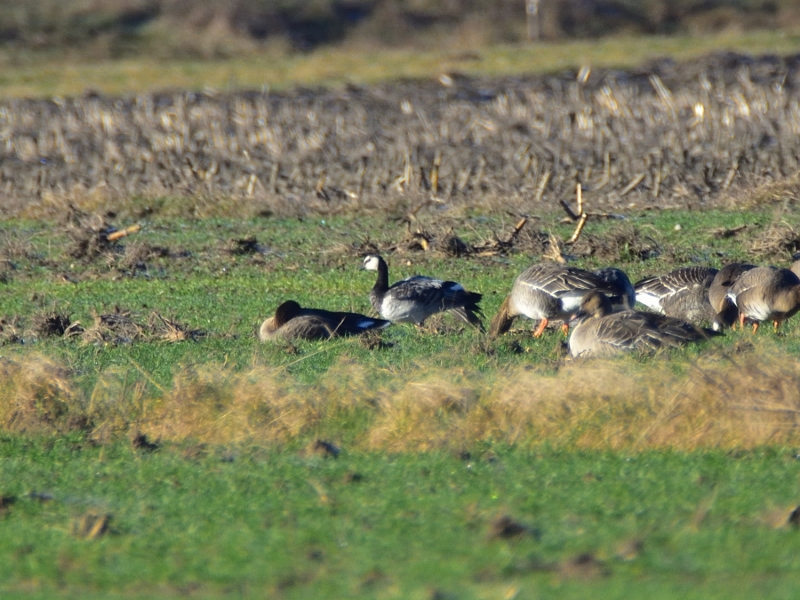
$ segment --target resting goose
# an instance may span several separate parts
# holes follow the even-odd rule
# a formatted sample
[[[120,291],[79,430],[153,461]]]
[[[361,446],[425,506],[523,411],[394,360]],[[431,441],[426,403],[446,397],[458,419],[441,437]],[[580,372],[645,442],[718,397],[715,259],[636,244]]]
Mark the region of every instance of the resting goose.
[[[753,322],[753,332],[757,331],[760,322],[772,321],[776,332],[782,322],[792,316],[800,310],[800,278],[790,269],[771,267],[756,267],[747,271],[730,287],[727,296],[739,309],[739,322],[742,327],[746,318]]]
[[[301,308],[297,302],[290,300],[283,303],[277,308],[274,316],[267,319],[263,322],[259,330],[259,338],[262,342],[278,339],[291,340],[298,339],[315,340],[350,335],[357,335],[373,329],[383,329],[391,323],[385,320],[372,318],[356,313],[330,311],[319,309]]]
[[[697,325],[710,323],[715,330],[720,330],[724,325],[731,326],[736,322],[736,308],[730,303],[720,303],[718,311],[712,304],[709,296],[711,287],[719,272],[713,268],[697,266],[679,268],[663,275],[647,277],[635,284],[636,300],[652,310],[670,317],[681,319]]]
[[[495,337],[507,332],[516,317],[522,315],[535,320],[541,320],[533,335],[537,337],[541,336],[550,320],[563,320],[562,330],[567,331],[569,318],[578,308],[584,296],[592,290],[599,290],[619,298],[623,307],[630,299],[625,283],[630,287],[630,282],[623,272],[618,270],[604,272],[603,276],[580,269],[549,263],[540,263],[525,270],[515,280],[511,292],[505,300],[490,326],[490,336]],[[613,280],[607,282],[604,277]]]
[[[427,318],[439,312],[449,311],[466,323],[482,329],[480,301],[483,296],[479,293],[466,291],[461,284],[451,281],[445,281],[417,275],[397,282],[389,287],[388,266],[381,256],[373,254],[364,257],[361,269],[378,272],[377,280],[370,292],[370,301],[380,316],[392,322],[408,322],[422,325]]]
[[[707,333],[686,322],[659,314],[648,312],[629,310],[614,313],[609,299],[597,291],[592,291],[584,297],[574,319],[580,321],[572,330],[568,343],[570,354],[574,357],[607,356],[628,351],[640,351],[651,352],[660,348],[677,347],[689,342],[699,341],[707,337]]]

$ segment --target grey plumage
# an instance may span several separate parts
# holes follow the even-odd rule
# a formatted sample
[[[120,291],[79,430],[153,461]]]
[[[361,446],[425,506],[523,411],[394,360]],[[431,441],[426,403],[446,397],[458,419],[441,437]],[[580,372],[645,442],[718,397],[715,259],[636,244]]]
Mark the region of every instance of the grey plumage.
[[[736,316],[735,307],[729,303],[720,305],[720,310],[715,309],[710,300],[710,289],[719,272],[714,268],[699,266],[678,268],[666,274],[645,278],[635,284],[636,296],[638,302],[659,313],[667,316],[684,320],[697,325],[711,324],[715,329],[720,329],[725,325],[730,326],[735,322]]]
[[[689,342],[701,341],[714,332],[705,331],[681,320],[655,313],[630,310],[614,312],[608,299],[601,293],[595,291],[586,295],[576,316],[579,322],[572,330],[568,343],[571,356],[584,357],[607,356],[629,351],[652,352],[661,348],[677,347]]]
[[[328,311],[321,309],[302,308],[297,302],[290,300],[283,303],[277,308],[274,316],[267,319],[263,322],[259,330],[259,340],[268,341],[277,339],[292,340],[298,339],[315,340],[343,336],[360,334],[373,329],[383,329],[389,325],[390,321],[368,317],[357,313]]]
[[[369,255],[364,258],[362,269],[378,271],[378,275],[375,284],[370,292],[370,301],[380,316],[393,322],[409,322],[421,325],[426,319],[434,314],[447,311],[452,313],[465,323],[483,329],[481,318],[482,314],[479,304],[482,297],[480,293],[467,291],[461,284],[451,281],[446,281],[418,275],[399,281],[389,287],[388,280],[388,267],[384,259],[378,255]]]
[[[755,332],[759,322],[772,321],[776,331],[782,322],[797,313],[800,308],[800,279],[792,270],[767,266],[754,268],[742,274],[729,290],[727,296],[738,307],[740,324],[744,324],[745,319],[753,320]]]
[[[620,286],[606,282],[601,276],[578,268],[548,263],[541,263],[529,267],[516,278],[510,293],[501,306],[490,327],[490,337],[498,336],[508,331],[515,318],[520,315],[536,320],[541,320],[533,336],[540,336],[550,320],[560,320],[566,323],[578,308],[584,296],[592,290],[600,290],[612,295],[619,295]]]

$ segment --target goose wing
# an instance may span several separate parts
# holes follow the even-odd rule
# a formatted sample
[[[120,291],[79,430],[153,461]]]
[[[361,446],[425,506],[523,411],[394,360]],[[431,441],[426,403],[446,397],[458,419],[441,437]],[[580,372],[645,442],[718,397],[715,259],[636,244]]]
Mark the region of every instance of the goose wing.
[[[662,347],[676,347],[688,342],[697,341],[705,337],[702,332],[690,324],[680,320],[656,314],[637,311],[622,311],[599,319],[597,326],[597,336],[602,342],[619,350],[639,350],[652,351]]]
[[[458,291],[464,291],[463,285],[453,282],[448,282],[424,276],[414,276],[397,282],[390,287],[387,293],[397,300],[415,302],[421,302],[425,303],[440,300],[444,298],[447,293],[452,294]]]

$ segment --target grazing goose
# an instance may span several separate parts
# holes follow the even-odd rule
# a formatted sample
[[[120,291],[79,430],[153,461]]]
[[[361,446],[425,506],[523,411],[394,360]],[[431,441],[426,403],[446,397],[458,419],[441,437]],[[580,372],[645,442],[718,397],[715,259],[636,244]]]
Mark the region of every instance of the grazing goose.
[[[568,343],[570,354],[574,357],[607,356],[627,351],[654,351],[660,348],[676,347],[688,342],[698,341],[707,338],[707,333],[686,322],[659,314],[632,310],[614,312],[608,298],[598,291],[592,291],[584,297],[579,310],[575,317],[579,322],[572,330]]]
[[[606,282],[602,276],[577,268],[548,263],[541,263],[530,267],[521,273],[515,280],[511,292],[505,300],[490,326],[490,336],[495,337],[507,332],[516,317],[522,315],[535,320],[541,320],[533,335],[537,337],[541,336],[550,320],[563,320],[562,330],[567,331],[569,318],[578,308],[584,296],[589,292],[596,289],[623,299],[626,297],[625,286],[620,289],[619,274],[605,273],[613,282]],[[628,284],[627,277],[621,272]]]
[[[372,254],[365,257],[361,269],[378,272],[377,280],[370,292],[370,301],[380,316],[392,322],[408,322],[422,325],[427,318],[436,313],[450,311],[467,324],[483,329],[481,318],[482,313],[478,304],[483,296],[479,293],[466,291],[461,284],[451,281],[444,281],[423,276],[413,276],[389,286],[388,267],[382,256]]]
[[[730,302],[726,297],[729,290],[744,273],[755,268],[755,265],[739,263],[731,263],[720,269],[714,278],[709,289],[709,300],[712,306],[717,313],[721,313]]]
[[[637,300],[652,310],[670,317],[681,319],[697,325],[710,323],[715,330],[719,330],[724,326],[733,326],[736,318],[736,308],[730,303],[721,303],[719,310],[715,309],[709,298],[710,289],[719,272],[713,268],[697,266],[676,269],[664,275],[647,277],[635,284]]]
[[[612,267],[606,267],[592,272],[605,282],[608,288],[612,293],[608,296],[615,310],[633,310],[636,300],[636,293],[633,285],[625,272],[620,269]]]
[[[790,269],[771,267],[757,267],[742,274],[729,290],[727,296],[739,309],[739,323],[743,328],[745,319],[753,320],[753,332],[757,331],[760,322],[772,321],[776,332],[780,323],[794,315],[800,308],[800,278]]]
[[[318,309],[301,308],[297,302],[290,300],[283,303],[277,308],[274,316],[267,319],[263,322],[259,330],[259,340],[264,341],[279,339],[291,340],[298,339],[315,340],[350,335],[357,335],[373,329],[383,329],[391,323],[385,320],[372,318],[356,313],[336,312]]]

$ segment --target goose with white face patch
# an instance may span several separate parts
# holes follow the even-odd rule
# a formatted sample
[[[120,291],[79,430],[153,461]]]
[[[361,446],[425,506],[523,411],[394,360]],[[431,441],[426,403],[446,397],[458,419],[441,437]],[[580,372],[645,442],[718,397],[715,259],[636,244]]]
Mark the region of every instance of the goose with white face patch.
[[[371,303],[381,317],[392,322],[411,323],[422,325],[427,318],[437,313],[447,311],[452,313],[466,323],[482,329],[480,302],[482,297],[481,293],[470,292],[457,282],[440,280],[418,275],[397,282],[389,286],[388,266],[380,255],[371,254],[364,257],[361,269],[378,272],[378,277],[369,295]]]
[[[341,336],[358,335],[371,330],[382,329],[390,325],[390,321],[368,317],[357,313],[329,311],[321,309],[303,308],[295,301],[289,300],[281,304],[276,310],[274,316],[267,319],[263,322],[259,330],[259,339],[264,342],[275,340],[295,340],[300,339],[311,340],[328,339]]]

